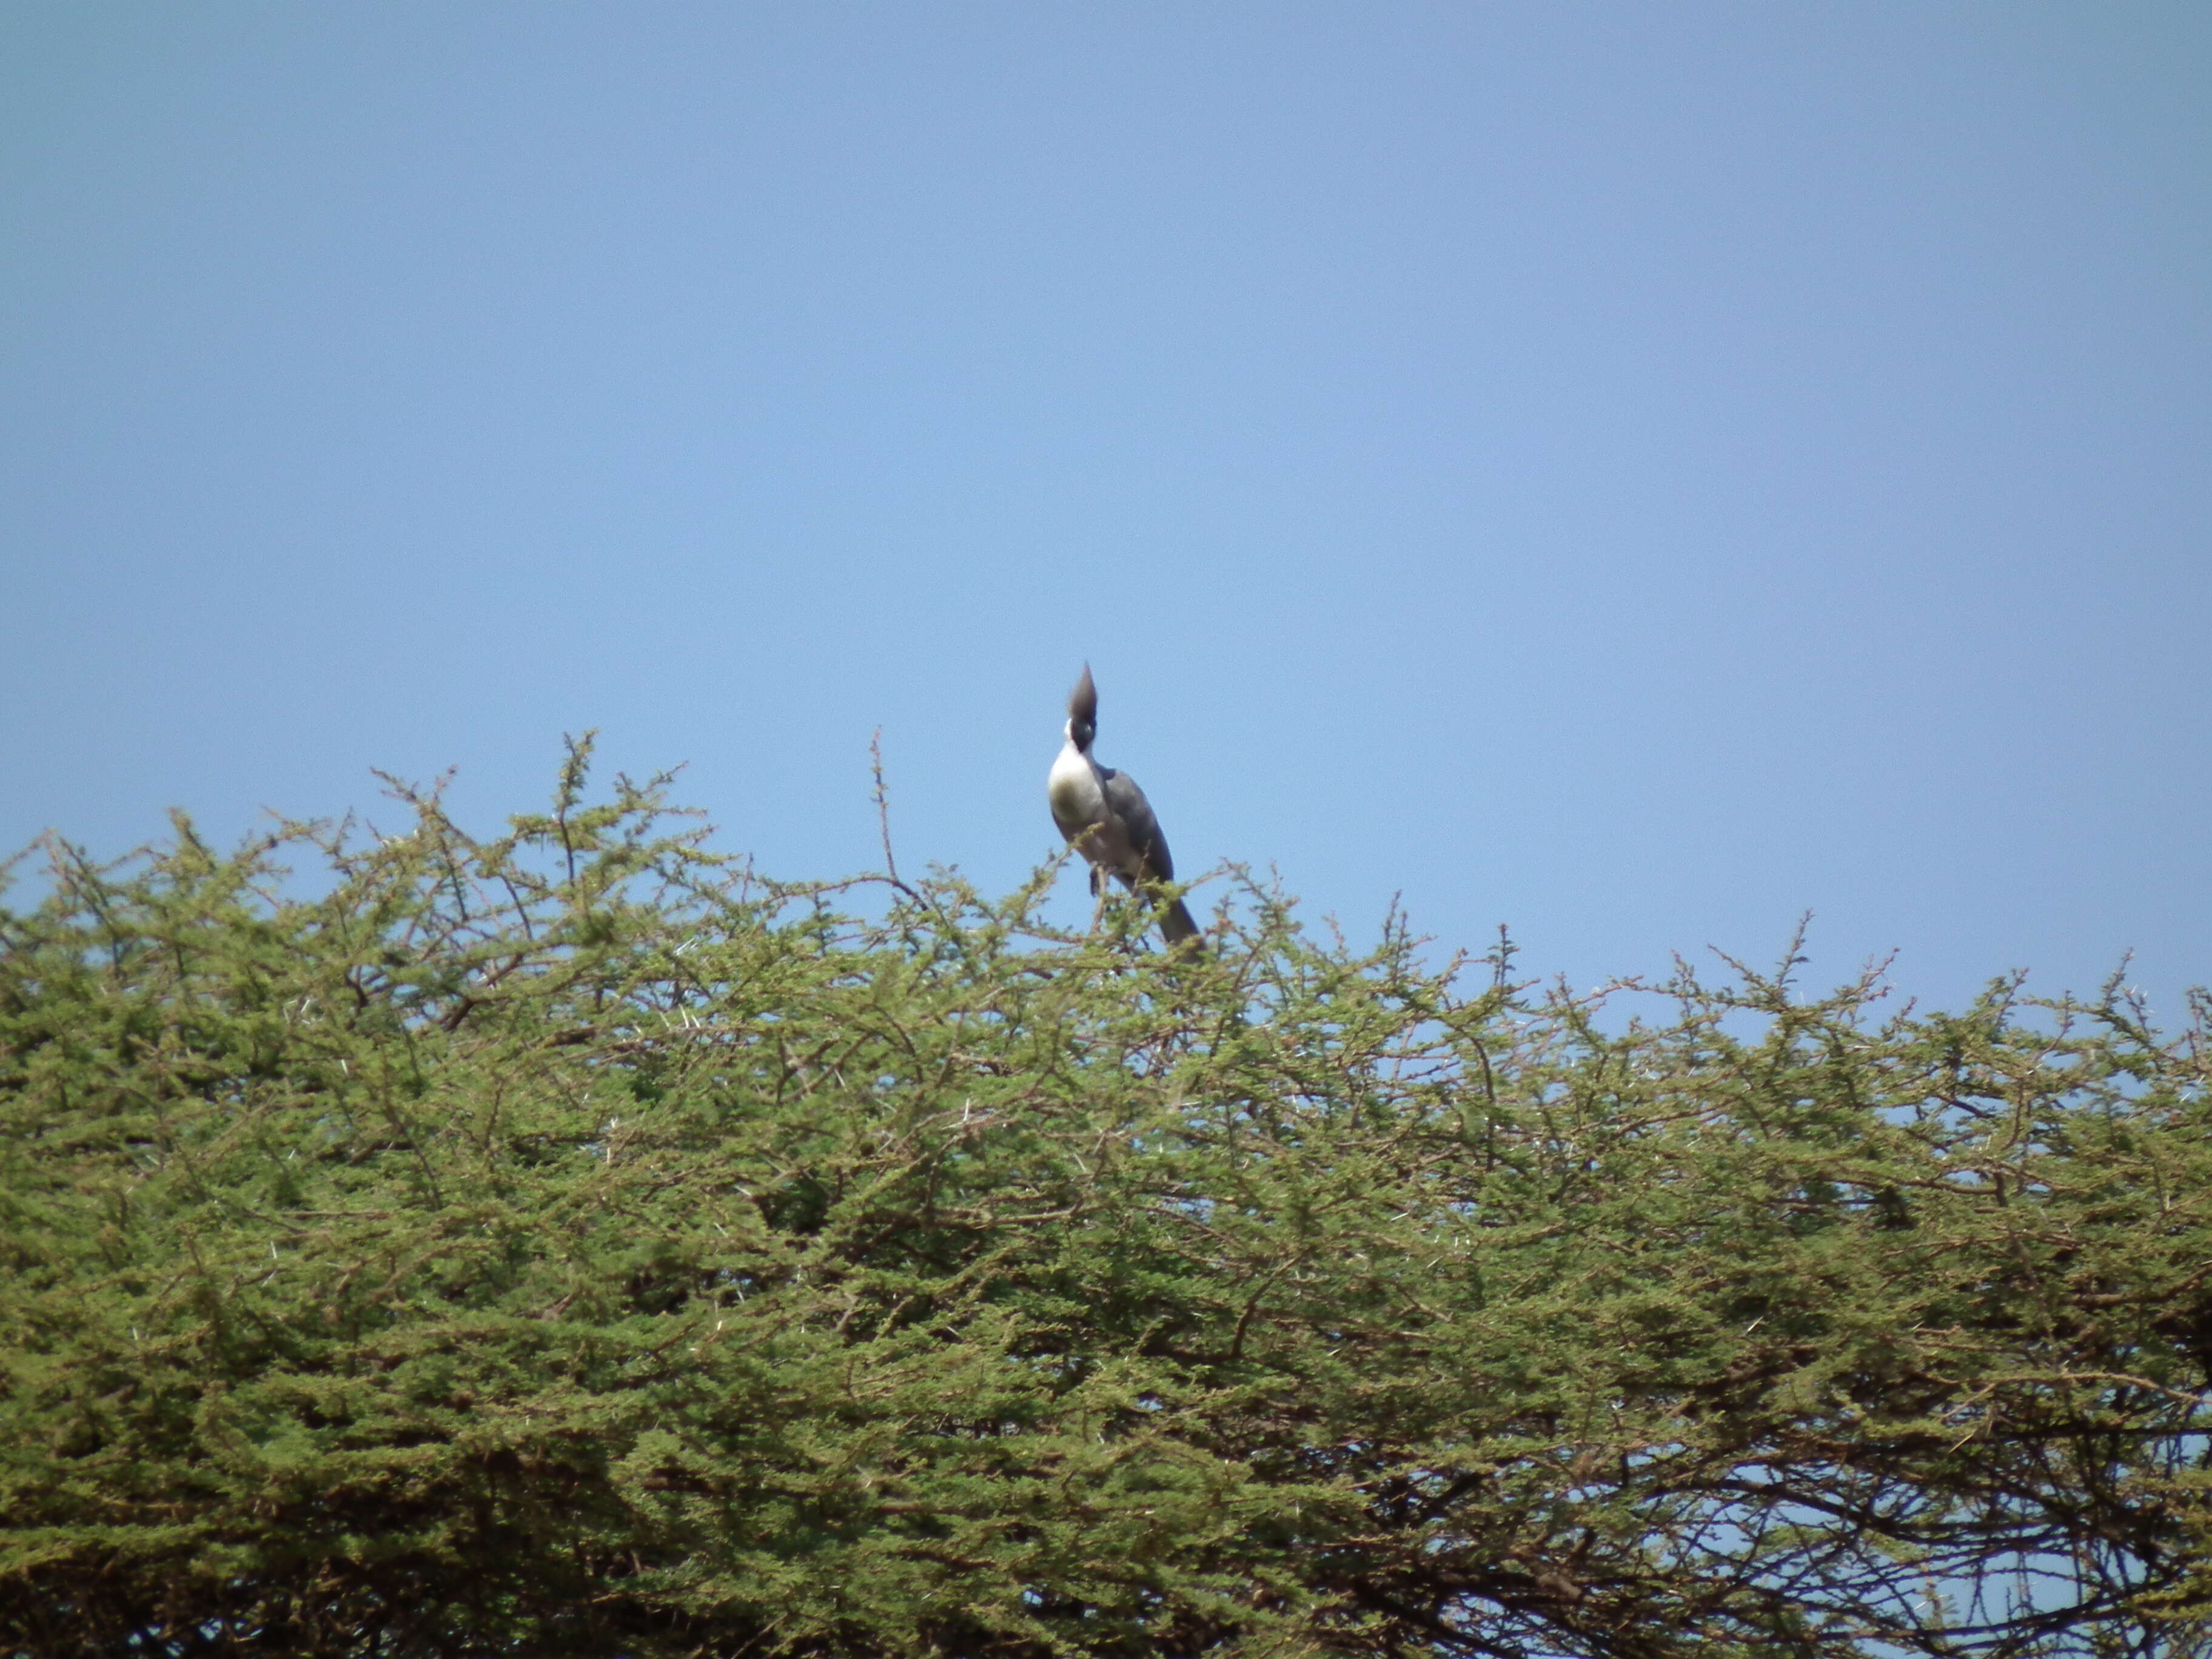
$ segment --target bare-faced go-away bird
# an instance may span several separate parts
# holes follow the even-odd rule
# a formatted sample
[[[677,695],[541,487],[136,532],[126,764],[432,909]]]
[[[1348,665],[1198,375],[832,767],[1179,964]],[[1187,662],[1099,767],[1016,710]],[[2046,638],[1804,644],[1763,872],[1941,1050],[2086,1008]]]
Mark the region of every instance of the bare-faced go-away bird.
[[[1100,765],[1092,754],[1098,698],[1088,664],[1069,698],[1065,743],[1048,775],[1048,799],[1054,823],[1066,841],[1089,861],[1091,893],[1100,895],[1107,873],[1116,877],[1133,891],[1172,882],[1173,866],[1167,842],[1145,793],[1127,775]],[[1182,901],[1174,897],[1159,912],[1164,937],[1170,946],[1199,937],[1200,930]]]

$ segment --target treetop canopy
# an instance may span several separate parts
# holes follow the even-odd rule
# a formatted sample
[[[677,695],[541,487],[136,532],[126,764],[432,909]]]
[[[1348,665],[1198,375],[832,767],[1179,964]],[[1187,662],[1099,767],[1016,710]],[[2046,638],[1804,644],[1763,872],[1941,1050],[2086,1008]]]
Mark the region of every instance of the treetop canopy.
[[[1641,1020],[1514,981],[1509,950],[1439,969],[1396,920],[1371,950],[1313,938],[1277,893],[1243,884],[1204,957],[1148,951],[1139,903],[1078,935],[1039,920],[1054,866],[1000,900],[957,878],[778,884],[710,850],[656,781],[592,797],[578,745],[550,811],[477,841],[420,793],[401,836],[296,823],[220,856],[180,820],[172,846],[109,869],[58,847],[51,893],[0,921],[0,1652],[31,1655],[1403,1656],[1974,1655],[2202,1653],[2212,1612],[2212,1130],[2204,1006],[2165,1037],[2114,988],[2091,1002],[2027,1003],[2007,981],[1962,1013],[1887,1012],[1873,980],[1806,998],[1782,975],[1679,975]]]

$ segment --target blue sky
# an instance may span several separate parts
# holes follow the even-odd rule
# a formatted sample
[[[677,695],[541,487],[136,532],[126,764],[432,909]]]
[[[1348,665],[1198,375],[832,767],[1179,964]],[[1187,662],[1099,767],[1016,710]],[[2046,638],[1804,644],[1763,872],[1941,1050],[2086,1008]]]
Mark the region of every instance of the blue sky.
[[[2126,952],[2163,1014],[2212,972],[2212,13],[2199,6],[1116,6],[26,7],[0,12],[0,843],[54,829],[109,854],[161,834],[172,804],[230,839],[270,807],[303,817],[379,805],[372,767],[422,778],[455,766],[459,815],[483,825],[544,799],[564,732],[598,726],[609,768],[688,766],[679,791],[775,873],[827,878],[878,861],[866,751],[882,726],[902,864],[941,860],[1004,890],[1055,844],[1042,794],[1067,686],[1087,658],[1102,688],[1101,756],[1144,782],[1188,875],[1227,858],[1261,866],[1364,939],[1398,892],[1421,931],[1479,948],[1507,921],[1534,967],[1588,984],[1715,947],[1769,962],[1808,908],[1816,981],[1895,949],[1901,989],[1945,1004],[2015,966],[2045,989],[2093,987]]]

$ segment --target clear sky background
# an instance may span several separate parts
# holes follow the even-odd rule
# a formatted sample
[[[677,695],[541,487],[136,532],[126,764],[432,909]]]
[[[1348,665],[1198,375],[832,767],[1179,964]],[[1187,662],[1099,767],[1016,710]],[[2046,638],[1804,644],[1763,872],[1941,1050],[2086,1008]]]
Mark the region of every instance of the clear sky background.
[[[160,835],[173,804],[228,841],[259,818],[380,807],[373,767],[424,779],[454,766],[459,815],[485,828],[547,796],[564,732],[598,726],[609,769],[689,764],[678,792],[775,874],[827,878],[878,862],[866,750],[882,726],[902,864],[940,860],[1003,890],[1056,845],[1042,797],[1068,684],[1088,658],[1102,687],[1101,756],[1145,784],[1186,873],[1246,860],[1365,939],[1398,891],[1420,931],[1479,948],[1508,921],[1535,967],[1586,985],[1717,947],[1771,962],[1807,908],[1818,982],[1895,948],[1901,989],[1948,1005],[2014,966],[2044,989],[2092,988],[2127,952],[2164,1017],[2212,963],[2212,9],[2201,5],[788,5],[12,7],[0,22],[0,846],[55,828],[106,854]]]

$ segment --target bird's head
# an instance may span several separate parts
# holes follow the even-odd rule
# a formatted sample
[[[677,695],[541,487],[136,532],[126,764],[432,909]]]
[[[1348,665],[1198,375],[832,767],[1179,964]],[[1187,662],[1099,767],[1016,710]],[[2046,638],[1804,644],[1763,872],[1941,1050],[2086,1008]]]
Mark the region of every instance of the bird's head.
[[[1068,703],[1067,737],[1079,750],[1088,752],[1095,736],[1097,701],[1097,692],[1091,672],[1086,662],[1080,678],[1070,694]]]

